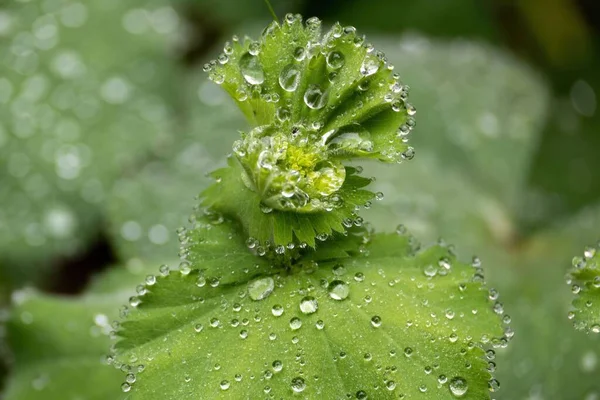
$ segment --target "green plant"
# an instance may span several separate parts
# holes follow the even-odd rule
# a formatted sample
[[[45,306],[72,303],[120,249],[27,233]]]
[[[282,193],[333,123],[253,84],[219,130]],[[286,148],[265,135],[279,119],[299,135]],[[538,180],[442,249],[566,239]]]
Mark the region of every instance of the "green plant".
[[[500,379],[504,386],[494,399],[573,398],[593,400],[598,396],[597,257],[589,247],[566,275],[574,295],[564,287],[564,273],[572,254],[597,238],[600,210],[591,204],[574,218],[560,217],[575,204],[595,196],[593,162],[573,156],[572,146],[593,155],[596,147],[578,136],[578,126],[593,126],[593,81],[582,75],[570,102],[554,98],[536,71],[503,50],[469,40],[439,40],[417,34],[369,36],[387,56],[374,74],[360,80],[384,82],[400,72],[398,108],[392,95],[353,110],[352,73],[360,72],[366,47],[345,49],[340,43],[313,53],[315,62],[291,60],[292,39],[310,36],[293,17],[255,47],[240,41],[206,68],[216,85],[191,61],[204,59],[206,49],[237,19],[248,20],[255,6],[228,0],[212,11],[205,0],[178,2],[174,9],[167,0],[26,1],[0,5],[0,58],[8,73],[0,78],[0,155],[8,161],[0,166],[0,305],[12,303],[0,312],[0,397],[7,400],[141,398],[454,398],[488,398]],[[447,27],[428,5],[388,2],[389,27],[421,27],[433,34],[486,29],[492,16],[477,2],[467,2]],[[115,264],[94,279],[79,296],[50,294],[61,289],[45,278],[72,284],[61,258],[89,248],[100,232]],[[102,85],[116,75],[130,84],[129,101],[119,105],[106,103]],[[337,18],[368,27],[368,4],[361,1],[335,8]],[[410,126],[405,83],[411,83],[410,102],[420,109],[418,135],[405,134]],[[337,26],[315,44],[360,37]],[[90,120],[79,108],[100,99],[99,118]],[[80,92],[79,103],[60,103],[62,90]],[[55,69],[75,53],[86,67],[65,63],[66,77]],[[152,82],[145,82],[141,60],[155,65]],[[481,282],[480,259],[464,264],[475,252],[486,267],[486,282]],[[112,330],[119,334],[113,354],[106,360]],[[545,123],[560,134],[546,146]],[[487,283],[502,292],[508,316]],[[446,239],[424,250],[408,231],[428,243]],[[202,188],[199,205],[189,217],[190,203]],[[552,191],[566,185],[579,196],[564,203],[573,193]],[[570,319],[587,334],[574,332],[567,314],[573,296]],[[182,260],[173,262],[180,236]],[[185,18],[195,31],[176,28]],[[97,264],[90,265],[80,262],[78,271],[91,271]],[[475,26],[462,23],[482,15]],[[381,234],[401,222],[396,233]],[[39,288],[17,288],[30,281]],[[369,97],[375,84],[359,94]],[[253,31],[251,22],[237,32]],[[189,220],[190,228],[174,232]],[[256,48],[256,58],[243,56]],[[299,84],[294,93],[284,89]]]
[[[227,167],[211,173],[216,182],[202,193],[200,205],[191,217],[192,227],[180,230],[182,263],[173,271],[164,265],[159,276],[149,276],[122,314],[123,319],[115,329],[119,339],[110,362],[127,374],[122,387],[130,398],[194,398],[201,394],[210,398],[241,398],[245,396],[287,397],[297,393],[304,397],[410,398],[427,392],[429,398],[487,398],[499,385],[492,376],[494,347],[504,347],[513,332],[502,328],[503,309],[496,291],[486,289],[478,258],[468,265],[457,260],[451,247],[441,243],[423,250],[402,227],[392,234],[377,234],[358,216],[357,209],[382,196],[364,189],[372,180],[360,176],[361,168],[347,164],[362,158],[396,163],[414,156],[407,143],[415,110],[407,101],[408,87],[400,82],[390,63],[351,27],[335,26],[322,36],[319,19],[311,18],[304,24],[299,16],[288,14],[282,24],[272,22],[258,41],[232,39],[218,59],[204,66],[211,78],[231,95],[254,128],[236,142]]]
[[[573,310],[568,315],[569,319],[574,320],[574,326],[578,329],[600,334],[600,309],[599,305],[600,297],[600,253],[596,247],[587,247],[584,252],[583,257],[578,256],[573,258],[572,267],[567,276],[567,283],[571,285],[572,291],[576,296],[573,302]]]

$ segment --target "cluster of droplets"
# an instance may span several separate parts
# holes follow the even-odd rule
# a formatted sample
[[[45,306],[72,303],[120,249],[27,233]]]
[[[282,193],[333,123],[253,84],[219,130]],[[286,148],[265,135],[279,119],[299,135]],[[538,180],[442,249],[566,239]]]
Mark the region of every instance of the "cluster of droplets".
[[[298,365],[287,387],[294,393],[304,393],[311,384],[311,378],[303,371],[305,365],[302,342],[311,326],[315,332],[332,329],[336,321],[327,322],[331,317],[331,307],[343,305],[360,308],[367,312],[373,304],[382,302],[371,288],[379,283],[367,277],[373,274],[387,282],[386,272],[367,263],[364,270],[358,270],[344,263],[319,263],[312,261],[300,266],[303,275],[308,276],[318,273],[317,284],[297,289],[289,296],[282,297],[275,293],[285,287],[285,276],[276,273],[252,277],[254,268],[244,268],[249,280],[238,291],[239,300],[222,301],[217,313],[206,315],[206,321],[194,320],[187,329],[199,337],[221,329],[234,329],[239,340],[244,341],[255,335],[265,335],[269,341],[283,340],[284,333],[275,329],[269,318],[280,320],[289,330],[292,345],[298,350],[296,361]],[[223,277],[210,276],[203,270],[194,270],[194,265],[188,259],[188,253],[184,251],[179,267],[172,270],[165,265],[159,267],[160,276],[148,275],[143,284],[137,287],[137,296],[130,298],[130,305],[122,309],[122,317],[126,318],[131,308],[139,307],[158,280],[175,273],[185,277],[193,275],[195,284],[202,295],[194,295],[193,301],[201,305],[205,301],[203,296],[210,296],[205,290],[221,289]],[[427,393],[434,389],[448,391],[455,399],[469,396],[469,381],[462,376],[442,373],[440,365],[432,359],[432,364],[423,366],[424,376],[437,375],[437,384],[418,383],[418,392]],[[453,247],[440,241],[439,245],[447,253],[433,265],[426,263],[421,267],[425,284],[423,288],[432,289],[438,280],[455,272]],[[354,393],[347,393],[348,398],[374,398],[379,390],[396,391],[401,387],[393,376],[399,369],[395,361],[387,367],[377,363],[376,368],[383,373],[382,382]],[[144,366],[132,355],[128,363],[118,362],[111,355],[108,361],[127,375],[121,389],[126,392],[131,390]],[[268,368],[259,374],[250,374],[250,380],[260,376],[265,383],[264,394],[275,394],[268,381],[285,368],[285,358],[278,358],[268,362]],[[373,311],[363,323],[373,330],[385,330],[387,325],[396,326],[397,321],[388,321],[379,313]],[[460,338],[455,330],[447,339],[452,343],[457,343],[459,339],[467,345],[460,352],[464,357],[471,350],[480,348],[473,337]],[[413,355],[418,351],[418,345],[389,350],[390,361],[401,355],[407,360],[414,359]],[[232,377],[218,378],[216,384],[221,391],[228,391],[245,377],[239,373]],[[409,254],[415,256],[420,247],[403,226],[399,226],[396,233],[410,245]],[[491,288],[487,294],[495,313],[502,314],[504,310],[498,300],[498,292]],[[474,258],[472,263],[473,273],[472,281],[482,283],[481,260]],[[498,340],[485,336],[478,341],[485,344],[491,343],[496,347],[503,347],[512,334]],[[488,364],[487,370],[492,374],[495,370],[495,350],[487,350],[485,354]],[[443,313],[443,319],[450,321],[464,317],[463,313],[447,308]],[[356,357],[352,350],[344,350],[332,355],[334,362],[341,362],[348,357]],[[190,243],[190,233],[183,229],[177,230],[184,250]],[[377,351],[358,355],[368,364],[382,355]],[[458,286],[456,297],[461,298],[471,282],[466,281]],[[497,380],[491,378],[487,385],[492,393],[500,388]],[[391,288],[405,279],[401,275],[388,281]],[[246,245],[252,249],[259,244],[250,238]],[[414,329],[415,323],[409,319],[406,323],[406,329]],[[212,223],[206,223],[202,229],[212,230]],[[228,309],[234,314],[231,318],[224,316]],[[191,382],[192,377],[185,375],[184,382]],[[217,362],[213,370],[220,371],[221,367]],[[405,398],[406,394],[397,392],[398,398]],[[510,318],[504,314],[504,322],[508,324]],[[214,217],[218,224],[222,223],[222,218]],[[473,368],[470,363],[466,362],[467,369]],[[120,330],[117,322],[112,328]],[[477,315],[478,309],[473,309],[472,313]],[[434,320],[438,319],[437,315],[431,314]],[[426,300],[421,306],[428,307]],[[354,295],[352,302],[347,301]]]
[[[211,79],[225,88],[256,127],[234,144],[233,149],[245,170],[245,183],[262,197],[266,209],[310,211],[334,209],[343,199],[338,194],[345,180],[344,160],[365,157],[391,162],[412,159],[415,150],[405,144],[414,125],[415,108],[406,102],[410,88],[402,83],[383,53],[364,41],[364,37],[357,35],[355,28],[336,25],[321,37],[321,21],[316,18],[309,18],[304,25],[299,15],[288,14],[281,25],[275,21],[265,30],[260,40],[241,43],[237,37],[225,44],[222,55],[204,66]],[[388,118],[399,124],[382,132],[369,129],[369,118],[377,118],[387,111],[397,115]],[[271,65],[266,62],[273,57],[273,48],[285,53],[276,56],[285,60]],[[360,56],[359,65],[351,67],[355,62]],[[291,42],[298,46],[285,47]]]
[[[252,190],[261,194],[264,213],[274,209],[309,211],[318,210],[331,210],[340,206],[343,200],[338,194],[346,178],[346,168],[338,161],[329,159],[326,146],[317,140],[317,134],[314,129],[307,129],[303,126],[283,126],[279,127],[269,126],[263,126],[255,128],[234,144],[233,149],[245,170],[244,183]]]
[[[575,309],[568,312],[568,318],[572,320],[576,329],[585,330],[594,333],[600,333],[600,318],[597,317],[598,313],[593,313],[594,308],[598,308],[599,304],[595,303],[595,296],[591,293],[599,293],[600,289],[600,243],[595,247],[588,247],[584,249],[583,255],[574,257],[572,261],[572,268],[566,277],[566,282],[571,288],[572,293],[582,299],[574,301]],[[579,318],[575,318],[579,315]]]

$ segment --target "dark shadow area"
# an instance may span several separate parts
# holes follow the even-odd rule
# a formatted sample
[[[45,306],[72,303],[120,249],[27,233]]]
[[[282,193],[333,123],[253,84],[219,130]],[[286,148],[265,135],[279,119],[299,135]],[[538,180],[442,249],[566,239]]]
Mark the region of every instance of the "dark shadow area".
[[[80,294],[85,288],[93,277],[118,262],[117,258],[109,242],[108,238],[105,234],[101,233],[97,239],[92,243],[86,251],[73,257],[65,259],[59,260],[51,275],[43,286],[43,290],[52,293],[70,295]]]

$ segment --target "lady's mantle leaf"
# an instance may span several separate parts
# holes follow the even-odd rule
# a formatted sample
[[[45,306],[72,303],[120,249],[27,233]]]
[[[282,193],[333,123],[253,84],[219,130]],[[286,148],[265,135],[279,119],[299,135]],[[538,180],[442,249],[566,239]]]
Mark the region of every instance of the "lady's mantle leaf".
[[[576,297],[573,302],[574,310],[569,313],[569,318],[574,320],[574,326],[578,329],[589,331],[596,333],[600,333],[600,252],[599,248],[589,247],[585,249],[583,257],[575,257],[573,260],[573,267],[567,277],[567,283],[571,285],[572,290]]]
[[[6,266],[5,275],[15,283],[31,280],[30,272],[38,265],[50,265],[56,256],[70,255],[80,250],[93,235],[100,222],[99,204],[103,202],[111,182],[127,168],[147,155],[165,139],[173,118],[172,102],[176,101],[174,80],[177,70],[174,57],[165,53],[181,33],[178,14],[163,0],[108,1],[104,0],[72,1],[50,1],[2,2],[3,35],[0,50],[0,179],[0,203],[0,262]]]
[[[200,395],[209,399],[288,398],[295,394],[300,398],[374,398],[381,399],[414,398],[443,399],[455,397],[474,399],[488,398],[490,388],[495,389],[498,383],[490,377],[484,347],[505,345],[499,314],[503,312],[495,291],[487,291],[477,262],[472,266],[458,262],[448,248],[439,245],[415,253],[410,237],[402,235],[376,235],[361,249],[362,255],[316,262],[300,259],[288,268],[275,268],[266,257],[257,257],[249,251],[238,229],[227,221],[199,226],[187,237],[189,254],[181,269],[159,278],[153,285],[148,285],[146,294],[131,301],[134,306],[118,332],[121,339],[116,346],[117,364],[145,364],[145,370],[135,376],[135,383],[126,388],[130,399],[164,398],[195,399]]]
[[[71,298],[47,295],[31,290],[25,290],[13,293],[13,304],[6,326],[7,341],[12,354],[11,373],[6,379],[5,400],[54,400],[77,399],[96,400],[117,399],[123,394],[119,388],[123,378],[120,373],[107,365],[105,361],[110,340],[108,334],[112,330],[111,323],[117,316],[118,306],[133,293],[131,288],[145,276],[145,267],[138,267],[131,269],[114,269],[95,282],[89,293],[78,298]]]
[[[203,194],[203,205],[214,211],[234,217],[243,223],[243,227],[251,238],[257,241],[263,246],[267,243],[272,243],[275,247],[283,248],[297,244],[305,243],[312,247],[316,245],[315,238],[326,238],[334,232],[343,232],[354,224],[354,220],[357,216],[354,210],[370,201],[375,196],[372,192],[362,189],[372,181],[357,175],[356,169],[348,167],[345,173],[345,180],[339,191],[340,203],[328,211],[317,213],[298,213],[291,211],[284,211],[274,210],[262,205],[260,196],[246,187],[243,182],[241,168],[236,160],[230,159],[228,168],[219,169],[211,174],[218,182],[208,188]]]
[[[346,168],[345,162],[356,159],[375,159],[390,163],[413,158],[414,152],[407,144],[406,137],[414,125],[415,108],[407,102],[409,87],[402,84],[382,52],[378,51],[351,27],[343,27],[338,23],[322,36],[320,19],[310,18],[303,23],[301,16],[288,14],[282,23],[272,22],[257,41],[234,39],[224,46],[223,53],[215,60],[205,65],[211,79],[223,87],[236,102],[253,127],[233,144],[233,156],[237,159],[235,183],[244,190],[252,201],[239,202],[242,197],[227,195],[216,185],[204,193],[203,204],[234,218],[251,211],[253,220],[243,219],[245,228],[252,227],[256,232],[251,234],[263,245],[268,241],[277,246],[298,245],[305,241],[313,247],[315,236],[344,230],[343,224],[352,225],[355,218],[355,206],[362,205],[375,195],[359,190],[370,181],[355,176],[360,171]]]

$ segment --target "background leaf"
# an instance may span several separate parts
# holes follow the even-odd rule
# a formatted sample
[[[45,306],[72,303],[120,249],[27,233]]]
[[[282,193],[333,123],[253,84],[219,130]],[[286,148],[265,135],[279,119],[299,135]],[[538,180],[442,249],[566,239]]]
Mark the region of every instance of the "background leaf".
[[[79,297],[66,297],[46,295],[29,288],[13,293],[13,306],[6,327],[7,341],[12,352],[11,372],[7,379],[5,396],[7,400],[49,399],[56,400],[81,398],[90,399],[116,399],[123,395],[120,389],[123,377],[121,372],[107,365],[105,361],[110,343],[108,335],[112,329],[112,321],[117,317],[118,309],[134,291],[135,284],[144,280],[146,272],[153,269],[137,264],[125,269],[116,268],[96,281],[90,293]]]
[[[0,81],[0,116],[0,157],[6,161],[0,168],[3,183],[0,189],[0,200],[3,205],[0,217],[1,262],[5,265],[8,278],[20,282],[37,279],[29,274],[38,265],[48,265],[59,256],[70,255],[80,250],[97,232],[100,218],[98,204],[103,202],[115,177],[141,160],[170,133],[175,86],[170,83],[178,72],[173,56],[168,50],[179,35],[179,15],[162,0],[129,2],[95,1],[85,3],[62,1],[44,4],[37,2],[12,4],[2,12],[11,36],[0,49],[0,58],[4,71]]]

